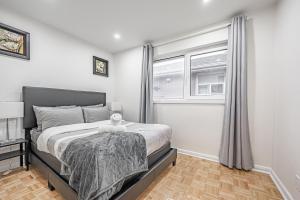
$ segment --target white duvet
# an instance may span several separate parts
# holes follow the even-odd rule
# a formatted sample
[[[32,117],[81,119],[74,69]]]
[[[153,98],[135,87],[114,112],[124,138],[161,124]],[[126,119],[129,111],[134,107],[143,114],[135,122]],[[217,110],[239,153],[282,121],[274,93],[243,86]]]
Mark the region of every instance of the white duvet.
[[[156,124],[144,124],[128,122],[123,121],[121,125],[115,126],[111,124],[110,120],[105,120],[107,121],[102,121],[91,123],[75,124],[49,128],[41,133],[37,140],[37,146],[38,150],[49,153],[54,154],[55,157],[59,158],[61,154],[64,150],[69,142],[76,139],[94,134],[100,134],[104,132],[116,132],[120,131],[131,132],[139,133],[144,136],[146,143],[147,151],[147,155],[149,155],[171,141],[171,137],[172,135],[170,127],[166,125]],[[54,152],[49,150],[47,145],[50,138],[57,135],[75,131],[80,131],[82,130],[86,130],[83,134],[72,136],[64,137],[56,141],[54,147]]]

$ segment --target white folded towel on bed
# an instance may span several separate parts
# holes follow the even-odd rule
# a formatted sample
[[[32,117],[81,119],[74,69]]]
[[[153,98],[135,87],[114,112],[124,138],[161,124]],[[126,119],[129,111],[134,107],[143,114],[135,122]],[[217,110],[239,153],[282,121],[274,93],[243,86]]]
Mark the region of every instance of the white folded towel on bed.
[[[120,125],[102,125],[98,127],[98,128],[99,133],[108,133],[106,132],[110,133],[123,132],[125,132],[127,130],[126,126]]]

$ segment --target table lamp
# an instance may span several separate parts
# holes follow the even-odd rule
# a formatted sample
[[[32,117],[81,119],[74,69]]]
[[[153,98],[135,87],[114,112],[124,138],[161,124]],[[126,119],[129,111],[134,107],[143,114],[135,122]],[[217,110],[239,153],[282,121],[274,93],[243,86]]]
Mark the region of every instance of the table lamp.
[[[111,111],[114,113],[122,113],[122,106],[120,102],[112,102],[111,105]]]
[[[24,115],[24,103],[22,102],[1,102],[0,100],[0,119],[6,119],[6,139],[9,140],[10,140],[9,131],[9,119],[11,119],[22,118]]]

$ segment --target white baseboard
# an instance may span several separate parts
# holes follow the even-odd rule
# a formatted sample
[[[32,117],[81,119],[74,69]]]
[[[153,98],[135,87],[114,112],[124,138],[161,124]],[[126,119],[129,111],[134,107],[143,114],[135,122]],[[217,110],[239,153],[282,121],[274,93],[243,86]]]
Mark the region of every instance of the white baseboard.
[[[277,187],[284,199],[285,200],[294,200],[294,199],[283,183],[277,175],[273,169],[271,169],[270,175],[273,181]]]
[[[177,148],[179,154],[180,153],[186,155],[187,155],[203,159],[215,162],[219,162],[219,158],[216,156],[211,155],[207,154],[200,153],[188,150],[180,149]]]
[[[254,167],[253,171],[264,173],[270,175],[273,181],[278,189],[285,200],[294,200],[292,196],[284,185],[280,179],[273,170],[272,168],[264,166],[259,165],[255,165],[255,169]],[[188,150],[181,149],[177,148],[178,152],[179,153],[195,157],[211,161],[215,162],[219,162],[219,160],[218,156],[211,155],[207,154],[200,153]]]
[[[211,161],[215,162],[219,162],[219,157],[217,156],[206,154],[201,153],[188,150],[181,149],[177,149],[179,153],[195,157]],[[253,171],[261,172],[262,173],[269,174],[271,173],[271,169],[272,168],[259,165],[255,165],[255,169],[254,167]]]
[[[272,168],[260,165],[255,165],[253,170],[252,168],[252,171],[254,171],[267,174],[270,175],[271,173]]]

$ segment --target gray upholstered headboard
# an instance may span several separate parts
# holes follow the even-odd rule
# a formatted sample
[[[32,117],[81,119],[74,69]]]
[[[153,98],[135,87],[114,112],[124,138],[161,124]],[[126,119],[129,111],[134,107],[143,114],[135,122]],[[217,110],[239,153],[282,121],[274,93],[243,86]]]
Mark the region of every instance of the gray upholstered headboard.
[[[30,129],[36,127],[36,118],[32,107],[33,105],[40,106],[58,106],[75,105],[82,106],[100,104],[106,104],[106,93],[93,92],[81,91],[68,90],[58,89],[47,88],[29,87],[23,87],[22,94],[23,94],[24,110],[23,127],[26,129]]]

